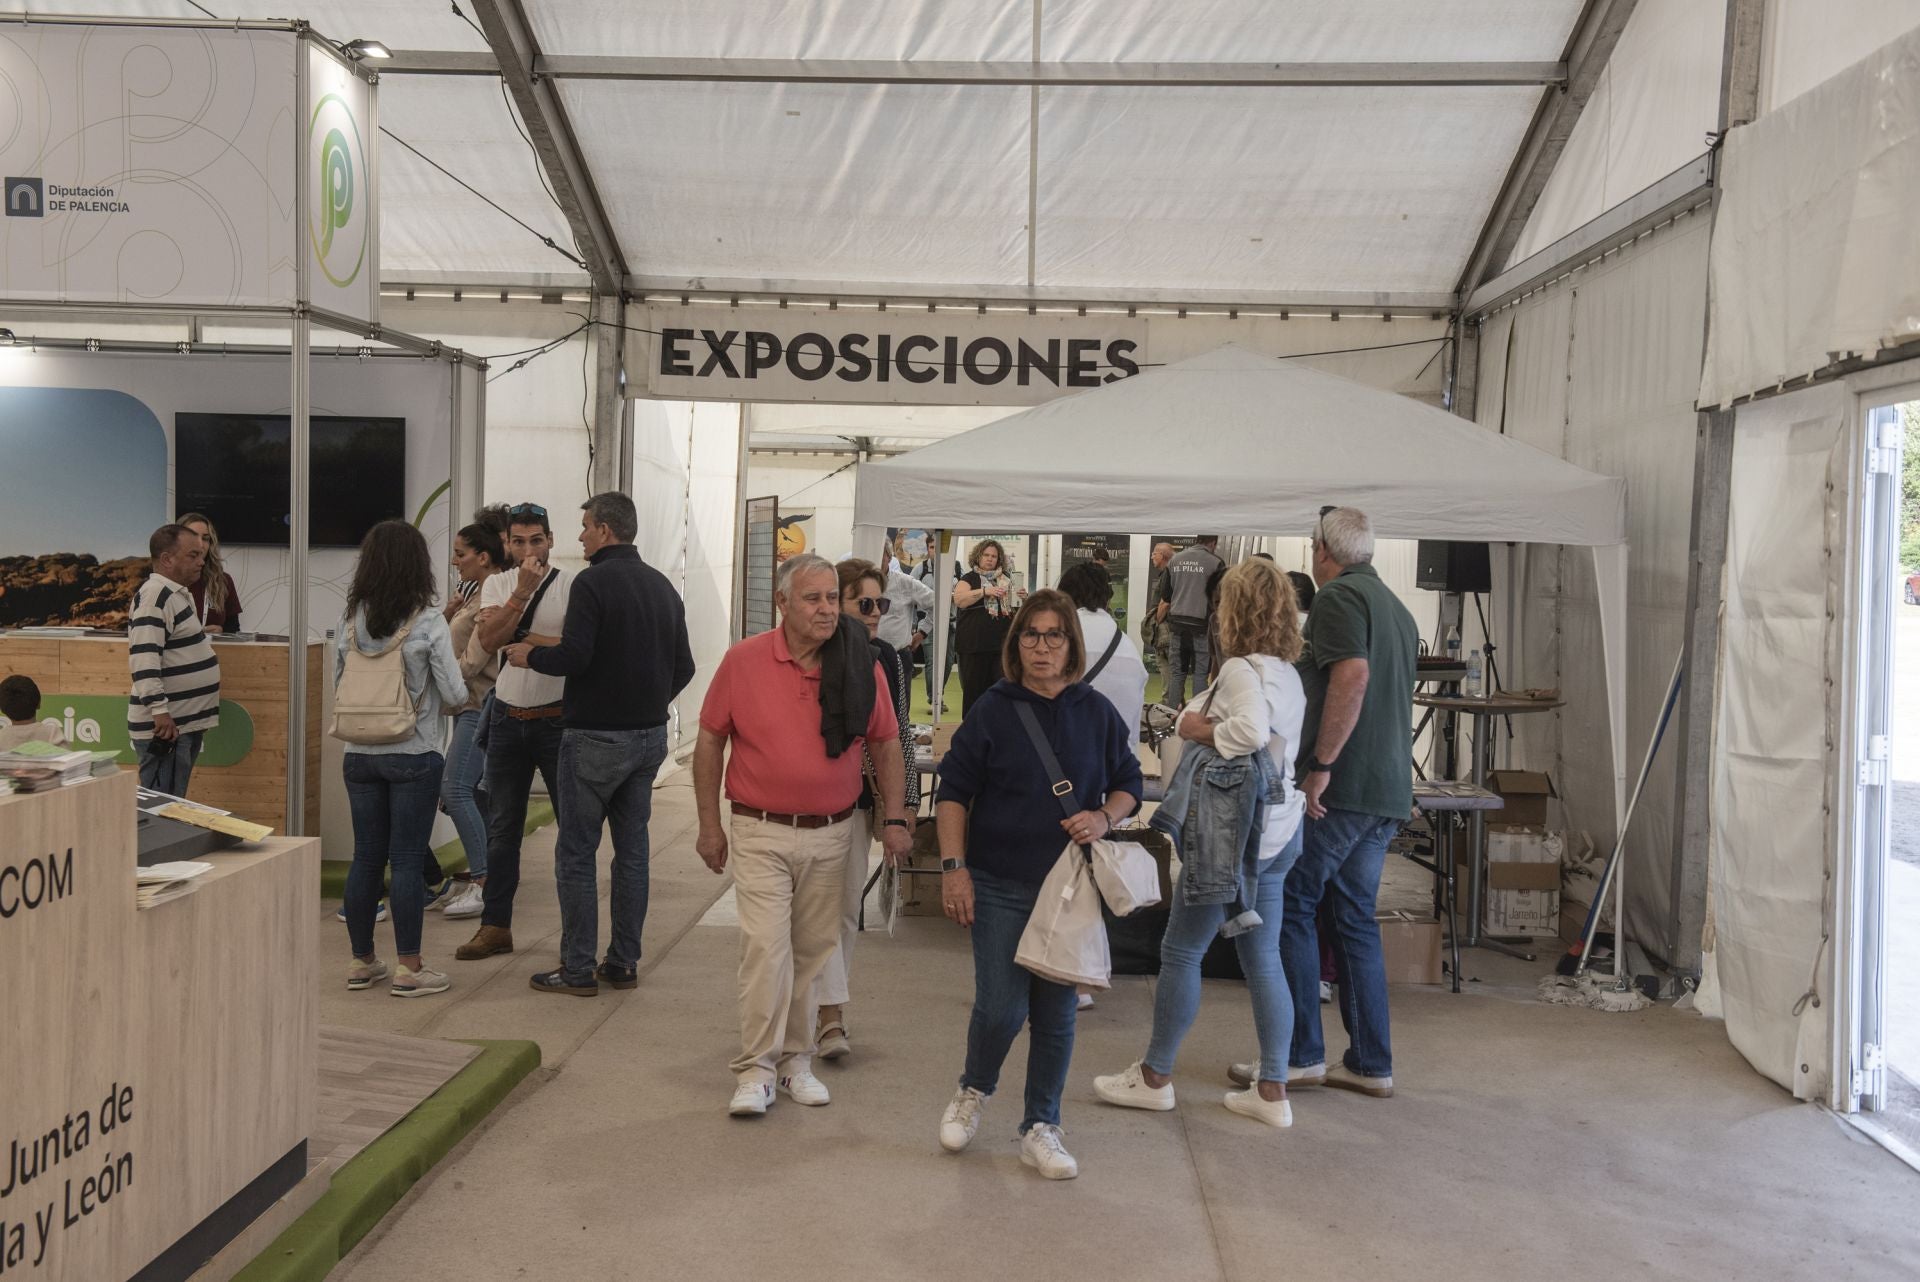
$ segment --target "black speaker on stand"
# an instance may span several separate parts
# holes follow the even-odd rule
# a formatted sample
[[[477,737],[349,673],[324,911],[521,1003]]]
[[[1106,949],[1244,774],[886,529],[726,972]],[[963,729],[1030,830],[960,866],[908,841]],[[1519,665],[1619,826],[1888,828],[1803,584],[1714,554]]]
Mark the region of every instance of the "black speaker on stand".
[[[1464,594],[1491,593],[1491,573],[1489,547],[1484,543],[1419,540],[1417,552],[1417,587],[1421,589]]]

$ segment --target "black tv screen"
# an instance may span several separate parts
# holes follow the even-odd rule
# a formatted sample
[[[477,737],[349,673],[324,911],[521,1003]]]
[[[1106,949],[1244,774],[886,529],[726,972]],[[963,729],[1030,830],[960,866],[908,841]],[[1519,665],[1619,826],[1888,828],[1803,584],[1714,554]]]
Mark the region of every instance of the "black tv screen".
[[[178,413],[175,436],[176,511],[202,513],[211,519],[223,544],[288,546],[290,524],[289,415]],[[367,530],[383,519],[405,518],[405,419],[314,415],[310,418],[309,547],[357,547]]]

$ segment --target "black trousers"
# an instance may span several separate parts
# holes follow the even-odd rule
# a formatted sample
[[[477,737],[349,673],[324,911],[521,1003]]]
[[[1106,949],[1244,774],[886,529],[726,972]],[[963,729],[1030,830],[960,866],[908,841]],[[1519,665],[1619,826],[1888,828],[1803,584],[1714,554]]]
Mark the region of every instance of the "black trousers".
[[[1003,676],[1000,652],[995,651],[974,653],[962,653],[957,657],[962,689],[962,719],[967,715],[978,698]]]

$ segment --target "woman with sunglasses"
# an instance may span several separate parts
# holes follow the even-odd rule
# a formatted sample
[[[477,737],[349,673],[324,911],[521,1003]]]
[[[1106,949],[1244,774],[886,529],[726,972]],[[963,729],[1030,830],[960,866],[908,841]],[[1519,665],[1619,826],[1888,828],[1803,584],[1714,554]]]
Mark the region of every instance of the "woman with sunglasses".
[[[1056,590],[1036,591],[1014,615],[1001,658],[1005,677],[983,693],[942,759],[936,816],[941,853],[943,906],[948,917],[971,930],[976,988],[963,1075],[940,1123],[940,1143],[956,1153],[971,1141],[1013,1041],[1025,1025],[1029,1030],[1021,1159],[1047,1179],[1071,1179],[1079,1168],[1062,1141],[1060,1106],[1073,1048],[1076,1001],[1075,987],[1044,980],[1015,964],[1017,948],[1044,881],[1068,840],[1085,843],[1099,839],[1135,809],[1143,783],[1132,731],[1104,695],[1080,679],[1087,662],[1074,602]],[[1069,780],[1076,813],[1066,819],[1028,725],[1029,714]]]
[[[846,825],[849,836],[844,875],[844,888],[839,945],[815,983],[814,998],[817,1010],[817,1056],[826,1060],[839,1060],[851,1052],[844,1009],[850,998],[849,983],[852,947],[859,931],[859,920],[871,855],[872,825],[867,817]],[[921,803],[913,737],[903,730],[909,723],[912,672],[901,653],[877,636],[881,620],[891,612],[891,600],[885,595],[883,571],[871,561],[849,558],[837,564],[842,613],[863,623],[884,676],[902,733],[898,741],[906,764],[905,805],[910,825]],[[864,781],[857,807],[871,816],[874,808],[872,781],[876,770],[870,757],[863,762]]]

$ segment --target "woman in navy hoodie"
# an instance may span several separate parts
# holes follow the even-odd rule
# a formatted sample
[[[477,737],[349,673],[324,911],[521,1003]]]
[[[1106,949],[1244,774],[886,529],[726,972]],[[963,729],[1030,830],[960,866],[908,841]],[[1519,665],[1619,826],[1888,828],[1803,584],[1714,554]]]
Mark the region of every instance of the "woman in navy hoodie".
[[[941,763],[936,818],[942,857],[942,895],[946,916],[971,929],[977,988],[959,1088],[943,1115],[939,1141],[951,1153],[964,1149],[977,1131],[984,1103],[996,1089],[1001,1066],[1023,1024],[1031,1027],[1022,1135],[1022,1160],[1048,1179],[1073,1179],[1079,1168],[1061,1140],[1060,1105],[1073,1047],[1076,989],[1039,978],[1015,964],[1015,952],[1043,882],[1069,840],[1091,843],[1136,809],[1143,781],[1130,730],[1105,696],[1080,681],[1087,657],[1073,602],[1055,590],[1034,592],[1014,616],[1001,654],[1005,677],[982,694],[963,722]],[[1067,818],[1020,713],[1029,708],[1073,787],[1074,816]]]

